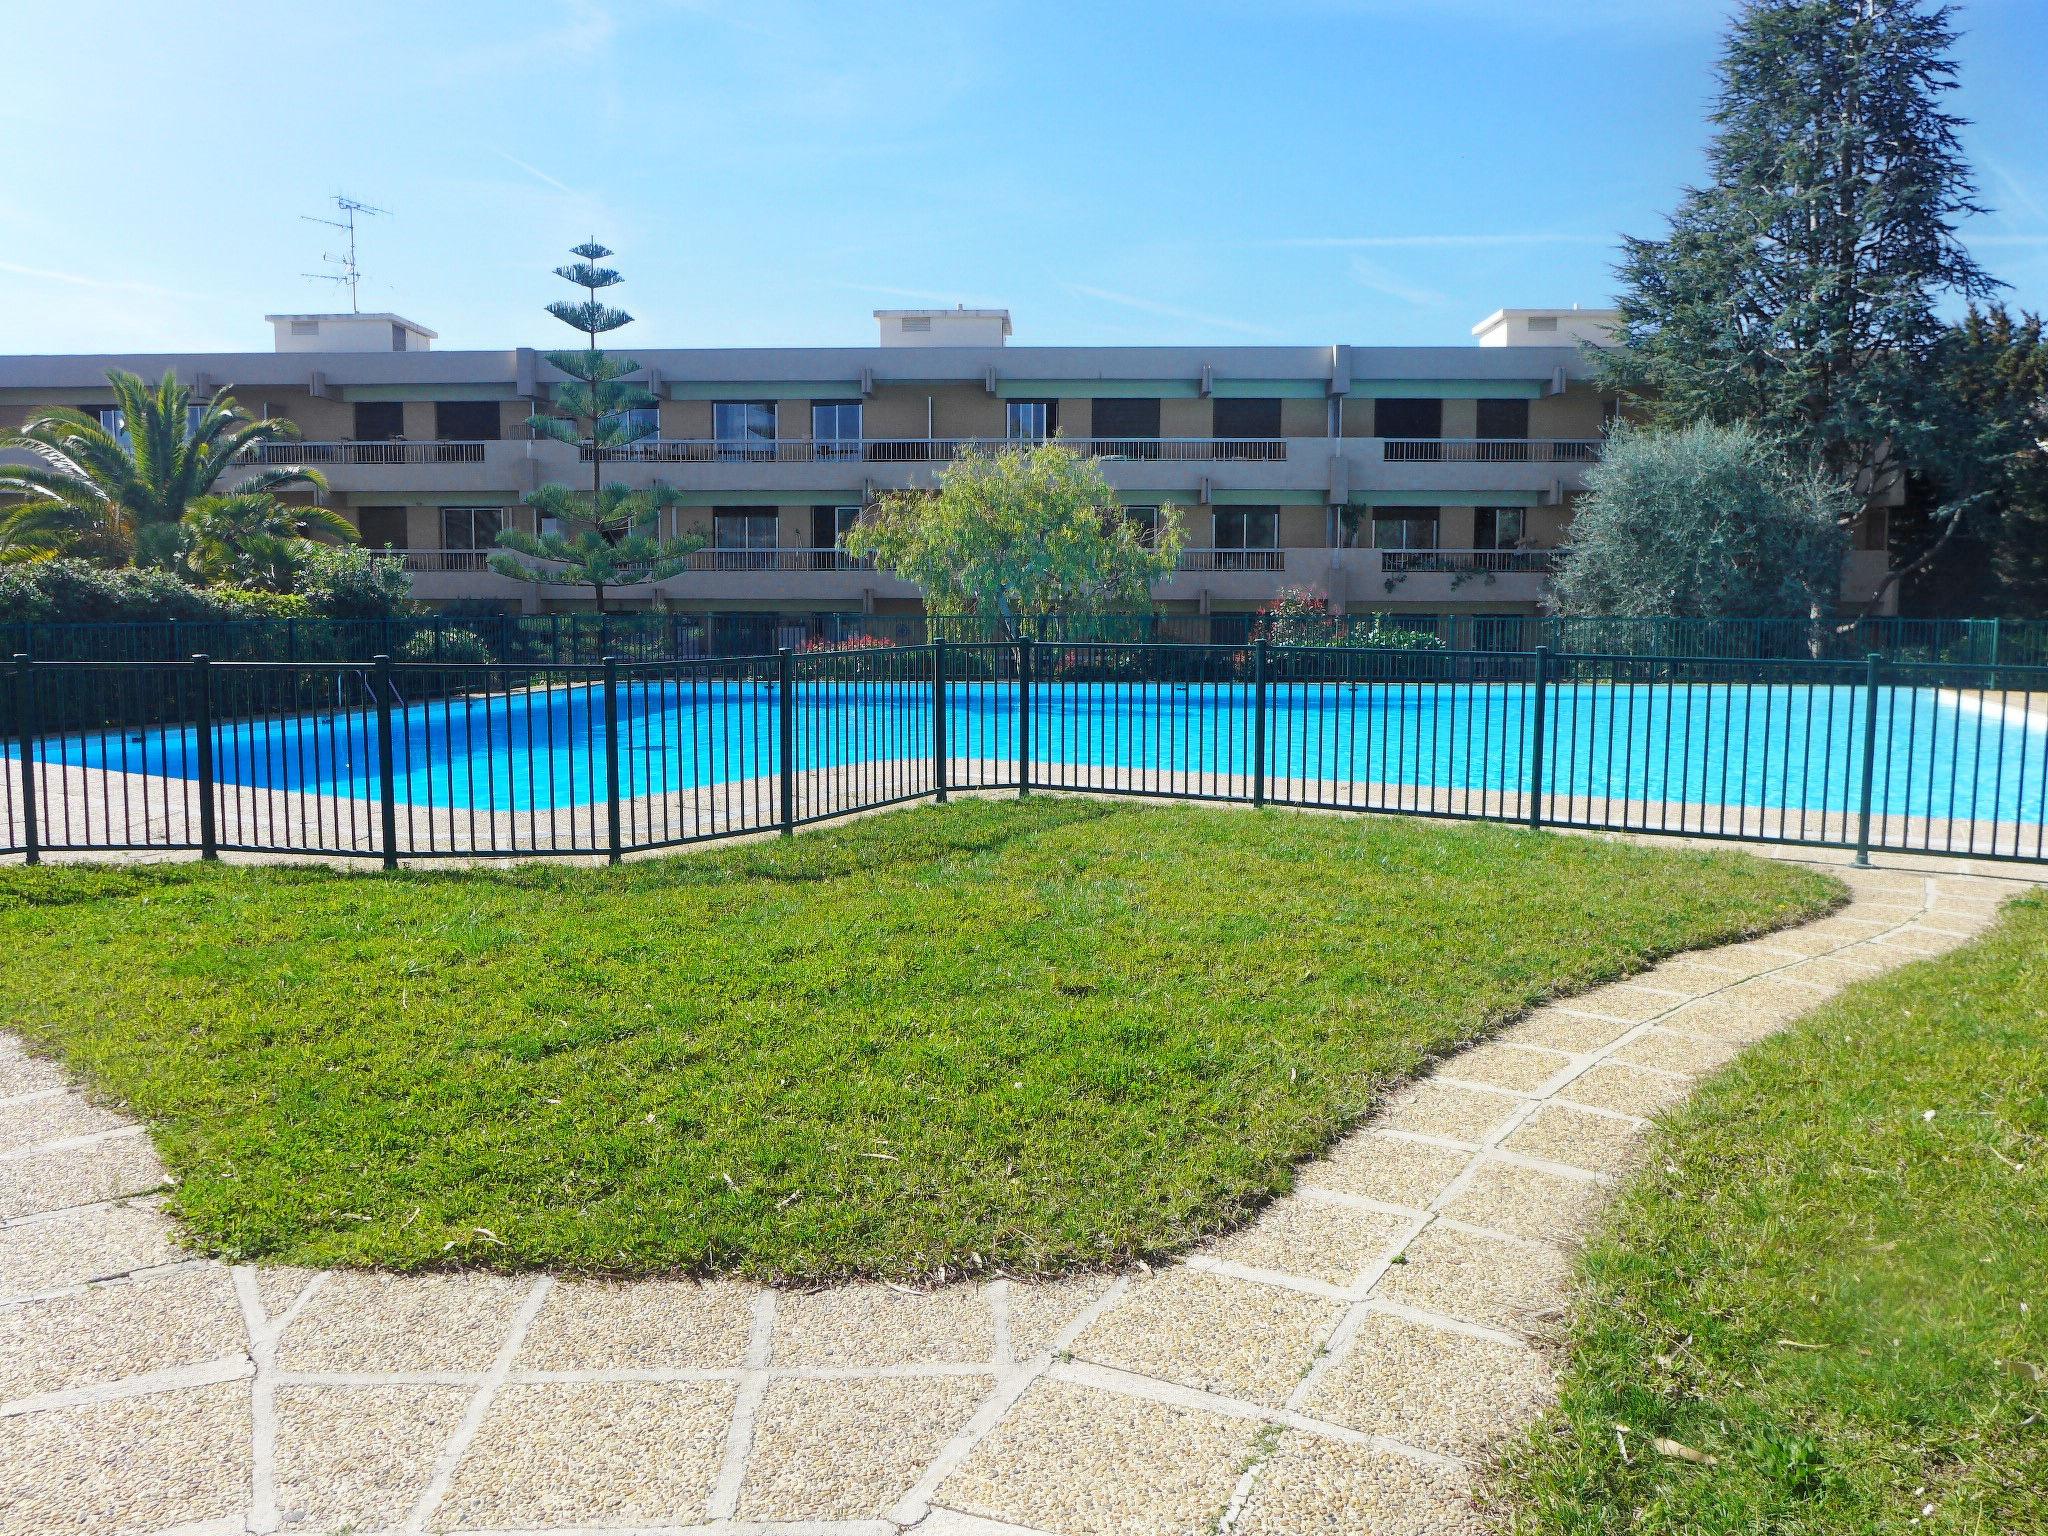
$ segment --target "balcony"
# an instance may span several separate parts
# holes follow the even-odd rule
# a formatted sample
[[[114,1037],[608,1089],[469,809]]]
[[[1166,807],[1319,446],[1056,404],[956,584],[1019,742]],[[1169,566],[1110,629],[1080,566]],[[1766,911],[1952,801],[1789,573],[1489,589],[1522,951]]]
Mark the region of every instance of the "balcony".
[[[1485,549],[1437,549],[1433,550],[1377,550],[1382,571],[1387,575],[1434,574],[1531,574],[1548,575],[1556,569],[1561,551],[1538,549],[1503,550]]]
[[[1175,571],[1196,573],[1215,572],[1284,571],[1287,551],[1277,548],[1184,548],[1180,550]]]
[[[1034,446],[1031,442],[999,438],[962,437],[882,439],[789,439],[755,442],[704,439],[649,439],[608,449],[585,443],[578,448],[581,460],[649,464],[945,464],[967,452],[993,453],[1008,448]],[[1088,457],[1173,463],[1276,463],[1288,460],[1288,440],[1279,438],[1060,438],[1052,440]]]
[[[1383,463],[1586,464],[1598,460],[1601,447],[1600,439],[1444,439],[1378,438]]]
[[[464,441],[349,440],[321,442],[292,441],[260,444],[244,451],[238,458],[239,463],[268,466],[358,466],[474,464],[485,463],[487,444],[484,440]]]

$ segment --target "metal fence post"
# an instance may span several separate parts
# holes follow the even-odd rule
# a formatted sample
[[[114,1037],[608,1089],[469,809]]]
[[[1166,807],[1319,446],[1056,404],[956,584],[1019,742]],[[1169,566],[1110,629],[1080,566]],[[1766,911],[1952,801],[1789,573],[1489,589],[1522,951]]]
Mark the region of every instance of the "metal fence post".
[[[932,643],[932,710],[933,776],[936,802],[944,805],[948,799],[948,761],[946,689],[947,685],[946,644],[942,637]]]
[[[1252,804],[1256,807],[1264,806],[1266,797],[1268,640],[1262,636],[1253,643],[1253,683],[1254,707]]]
[[[1540,828],[1543,820],[1545,783],[1544,776],[1547,730],[1547,699],[1551,650],[1546,646],[1537,646],[1534,652],[1533,700],[1530,755],[1530,791],[1528,822],[1531,828]]]
[[[608,654],[603,657],[603,676],[604,726],[606,750],[607,846],[608,863],[620,863],[622,853],[619,754],[619,723],[617,693],[617,657]]]
[[[777,653],[779,713],[780,832],[785,837],[793,834],[795,822],[795,708],[793,651],[787,647],[779,647]]]
[[[1034,664],[1034,642],[1027,635],[1018,641],[1017,708],[1017,750],[1019,797],[1029,796],[1030,791],[1031,735],[1031,693]]]
[[[1861,784],[1856,866],[1869,868],[1876,751],[1881,655],[1873,650],[1866,657],[1865,713],[1861,773]]]
[[[210,670],[210,658],[202,653],[191,657],[195,692],[195,728],[198,783],[201,856],[205,860],[218,859],[215,807],[216,786]]]
[[[41,855],[36,796],[35,745],[37,730],[33,665],[30,655],[24,652],[14,656],[17,691],[17,733],[19,752],[19,787],[24,856],[28,864],[39,864]]]
[[[394,742],[391,707],[394,688],[391,656],[381,652],[373,658],[373,686],[376,697],[379,767],[380,826],[384,869],[396,869],[398,860],[396,817]]]

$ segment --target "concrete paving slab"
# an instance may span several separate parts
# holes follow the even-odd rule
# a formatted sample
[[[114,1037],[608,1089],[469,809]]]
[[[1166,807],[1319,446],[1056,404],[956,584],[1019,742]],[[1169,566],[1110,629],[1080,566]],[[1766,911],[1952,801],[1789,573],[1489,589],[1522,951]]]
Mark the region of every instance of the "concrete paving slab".
[[[1089,1275],[1054,1281],[1011,1281],[1005,1300],[1009,1353],[1012,1359],[1024,1360],[1052,1349],[1057,1338],[1070,1326],[1076,1317],[1105,1294],[1113,1281],[1107,1276]]]
[[[1468,1477],[1459,1471],[1298,1431],[1287,1431],[1258,1473],[1231,1536],[1485,1536],[1488,1526],[1472,1502]]]
[[[1077,1358],[1276,1408],[1284,1405],[1318,1355],[1343,1311],[1342,1304],[1272,1286],[1176,1267],[1138,1283],[1075,1340],[1071,1352]]]
[[[776,1366],[873,1366],[919,1364],[970,1364],[990,1362],[995,1348],[994,1315],[985,1286],[957,1285],[926,1293],[907,1293],[889,1286],[864,1284],[778,1297],[772,1363]]]
[[[993,1389],[993,1377],[951,1376],[818,1381],[780,1380],[772,1383],[755,1415],[753,1438],[737,1512],[740,1518],[783,1521],[879,1519],[902,1495]]]
[[[280,1387],[276,1393],[275,1501],[285,1529],[373,1531],[399,1526],[427,1490],[439,1451],[458,1426],[473,1394],[467,1387],[382,1385],[355,1387]]]
[[[566,1281],[554,1286],[528,1329],[513,1363],[514,1371],[548,1371],[640,1369],[701,1370],[739,1367],[746,1353],[753,1315],[753,1291],[741,1286],[680,1281],[619,1283]]]
[[[100,1141],[84,1146],[0,1160],[0,1221],[148,1193],[163,1186],[168,1178],[147,1136],[136,1135]]]
[[[1565,1300],[1571,1265],[1563,1250],[1515,1243],[1436,1225],[1422,1232],[1404,1251],[1403,1262],[1390,1268],[1371,1293],[1375,1297],[1485,1326],[1531,1335],[1554,1333]]]
[[[1312,1279],[1334,1286],[1348,1286],[1360,1272],[1386,1252],[1407,1222],[1406,1218],[1320,1200],[1297,1194],[1274,1203],[1251,1225],[1210,1245],[1209,1252],[1218,1258],[1254,1267]]]
[[[170,1271],[0,1310],[0,1403],[245,1354],[248,1334],[230,1276],[223,1269],[207,1267]]]
[[[507,1385],[495,1396],[428,1529],[538,1530],[551,1526],[684,1526],[704,1522],[726,1448],[735,1387],[728,1382],[591,1382]]]
[[[1427,1207],[1470,1162],[1471,1153],[1368,1131],[1345,1138],[1323,1159],[1305,1166],[1297,1176],[1298,1188],[1322,1189],[1419,1209]]]
[[[1570,1062],[1570,1057],[1557,1052],[1490,1042],[1466,1049],[1438,1067],[1441,1073],[1462,1082],[1494,1087],[1520,1093],[1533,1093]]]
[[[1558,1096],[1559,1100],[1649,1118],[1683,1098],[1689,1090],[1688,1080],[1618,1063],[1600,1063],[1564,1086]]]
[[[1733,1042],[1709,1039],[1654,1028],[1617,1050],[1611,1059],[1617,1062],[1698,1076],[1716,1071],[1740,1053],[1741,1047]]]
[[[1640,1162],[1645,1139],[1644,1129],[1633,1122],[1559,1103],[1549,1103],[1540,1108],[1502,1142],[1502,1149],[1600,1173],[1621,1174]]]
[[[1586,1229],[1610,1196],[1600,1184],[1496,1161],[1480,1165],[1462,1191],[1444,1206],[1444,1214],[1457,1220],[1530,1239],[1568,1240]]]
[[[1478,1143],[1521,1107],[1514,1098],[1427,1080],[1390,1098],[1384,1111],[1374,1117],[1373,1124],[1377,1128],[1402,1130],[1469,1143]]]
[[[119,1129],[130,1123],[124,1116],[90,1103],[76,1093],[66,1092],[48,1097],[39,1097],[9,1104],[0,1103],[0,1152],[14,1151],[43,1143]]]
[[[1367,1314],[1345,1353],[1320,1376],[1304,1407],[1313,1417],[1443,1455],[1486,1455],[1547,1407],[1552,1393],[1549,1373],[1540,1356],[1527,1346],[1477,1337],[1384,1314]]]
[[[1035,1527],[1060,1536],[1207,1536],[1229,1499],[1259,1427],[1252,1421],[1046,1379],[1036,1383],[938,1491],[937,1503],[964,1512]]]
[[[281,1369],[293,1372],[482,1372],[491,1365],[532,1282],[480,1275],[397,1276],[347,1271],[331,1275],[282,1335],[276,1356]]]
[[[162,1213],[141,1204],[124,1203],[93,1207],[49,1216],[25,1224],[0,1229],[0,1302],[169,1263],[189,1256],[174,1240],[175,1228]]]

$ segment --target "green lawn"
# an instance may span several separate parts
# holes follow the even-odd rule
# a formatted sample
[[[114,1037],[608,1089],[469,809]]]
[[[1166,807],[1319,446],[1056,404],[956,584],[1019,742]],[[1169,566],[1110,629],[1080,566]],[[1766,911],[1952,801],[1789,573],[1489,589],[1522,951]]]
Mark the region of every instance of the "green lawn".
[[[1047,799],[914,809],[797,837],[600,870],[552,868],[389,875],[292,868],[9,869],[0,880],[0,1017],[146,1117],[179,1184],[175,1208],[220,1254],[319,1264],[546,1266],[592,1272],[727,1271],[765,1277],[916,1276],[988,1266],[1035,1273],[1162,1253],[1248,1216],[1397,1079],[1547,995],[1603,981],[1669,952],[1771,927],[1832,906],[1840,891],[1816,875],[1738,854],[1678,853],[1507,829]]]
[[[1503,1481],[1518,1531],[1676,1536],[1677,1532],[2012,1533],[2048,1531],[2048,900],[2035,897],[2013,909],[1985,942],[1854,989],[1789,1032],[1753,1049],[1673,1116],[1650,1163],[1583,1262],[1584,1295],[1561,1405]],[[1662,1436],[1717,1459],[1711,1467],[1658,1453],[1651,1440]]]

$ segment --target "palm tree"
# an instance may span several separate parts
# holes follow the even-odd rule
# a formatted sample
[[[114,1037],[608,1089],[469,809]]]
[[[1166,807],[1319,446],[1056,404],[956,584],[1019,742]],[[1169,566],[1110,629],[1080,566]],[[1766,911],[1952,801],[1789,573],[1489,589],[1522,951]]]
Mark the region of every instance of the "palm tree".
[[[197,503],[217,494],[219,483],[247,450],[298,436],[289,420],[251,418],[223,388],[199,405],[170,372],[154,387],[132,373],[112,369],[107,376],[121,416],[118,428],[71,407],[42,407],[16,432],[0,434],[0,448],[27,452],[41,462],[0,468],[0,546],[80,554],[109,563],[172,564],[183,546],[183,518]],[[326,486],[319,472],[301,465],[266,465],[254,468],[233,486],[235,494],[267,496],[288,485]]]
[[[358,531],[336,511],[318,506],[286,506],[268,492],[240,492],[202,498],[190,507],[182,520],[185,564],[204,582],[283,592],[290,591],[313,532],[319,532],[340,543],[356,543]]]

